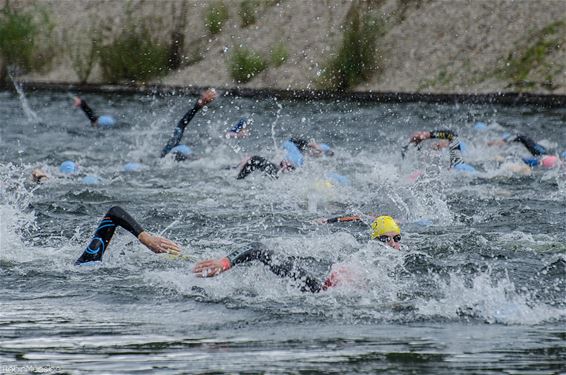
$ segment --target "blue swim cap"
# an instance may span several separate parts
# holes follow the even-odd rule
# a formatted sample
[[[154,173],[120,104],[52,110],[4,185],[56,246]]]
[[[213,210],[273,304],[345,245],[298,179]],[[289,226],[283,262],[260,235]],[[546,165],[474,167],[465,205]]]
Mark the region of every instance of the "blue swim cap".
[[[472,166],[466,163],[462,163],[455,165],[453,168],[459,171],[461,171],[471,173],[475,173],[476,171],[476,169]]]
[[[540,163],[539,159],[535,157],[523,157],[522,159],[524,163],[531,167],[537,167]]]
[[[243,129],[247,127],[247,126],[251,121],[251,119],[243,118],[241,118],[237,123],[233,125],[233,126],[229,131],[231,132],[238,133]]]
[[[304,158],[302,154],[295,144],[288,140],[283,143],[283,147],[287,152],[285,159],[289,161],[295,168],[302,166],[304,162]]]
[[[144,167],[144,165],[139,163],[131,162],[129,162],[124,165],[122,169],[125,172],[134,172],[141,171]]]
[[[560,155],[560,156],[562,159],[566,159],[566,151],[563,151]]]
[[[485,122],[479,121],[474,124],[474,129],[477,130],[482,131],[487,130],[487,124]]]
[[[469,149],[467,144],[464,142],[462,141],[458,142],[460,143],[460,151],[463,153],[467,153]]]
[[[100,178],[98,176],[90,175],[86,175],[81,181],[83,184],[88,185],[95,185],[99,183],[100,182]]]
[[[511,139],[513,135],[512,134],[508,132],[504,132],[502,135],[502,139],[507,142]]]
[[[336,184],[344,186],[346,186],[350,185],[350,180],[346,176],[338,174],[339,173],[334,172],[330,172],[325,175],[325,176],[330,182]]]
[[[102,127],[111,127],[115,125],[116,123],[116,121],[112,116],[108,115],[103,115],[97,118],[97,124]]]
[[[188,156],[188,155],[192,154],[192,150],[189,146],[185,145],[178,145],[171,149],[171,153],[176,154],[180,154],[184,156]]]
[[[324,154],[331,154],[330,157],[333,154],[329,145],[324,143],[320,143],[322,144],[319,144],[320,149],[322,150]]]
[[[66,161],[65,161],[60,164],[59,171],[64,174],[73,174],[77,172],[78,171],[78,167],[76,163],[72,161],[68,160]]]

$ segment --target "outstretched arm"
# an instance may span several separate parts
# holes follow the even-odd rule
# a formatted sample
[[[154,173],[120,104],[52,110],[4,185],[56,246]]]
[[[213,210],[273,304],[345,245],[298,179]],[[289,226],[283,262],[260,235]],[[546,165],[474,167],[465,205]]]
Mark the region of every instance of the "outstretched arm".
[[[211,102],[215,99],[217,95],[215,89],[209,89],[201,94],[201,96],[195,104],[192,109],[189,110],[178,123],[171,138],[169,140],[161,152],[161,157],[166,156],[175,146],[179,145],[184,133],[185,128],[192,119],[200,109]]]
[[[289,278],[300,283],[300,291],[316,293],[322,290],[322,286],[320,282],[313,277],[306,271],[296,265],[294,257],[283,258],[278,262],[274,260],[274,253],[264,248],[262,244],[258,243],[254,243],[231,253],[227,256],[219,259],[205,260],[197,263],[192,271],[199,277],[210,277],[215,276],[231,268],[236,265],[256,260],[259,261],[268,267],[270,271],[282,278]]]
[[[357,215],[343,215],[345,216],[341,216],[330,218],[324,218],[318,219],[317,218],[316,223],[321,224],[333,223],[342,222],[357,222],[362,221],[361,217]]]
[[[87,105],[86,101],[77,96],[78,97],[74,97],[74,105],[82,110],[90,121],[93,126],[95,126],[98,116],[95,115],[93,110]]]
[[[106,214],[101,221],[92,238],[90,243],[75,263],[77,265],[87,262],[96,261],[101,261],[104,253],[108,247],[117,226],[121,226],[138,238],[138,240],[152,251],[156,253],[169,253],[173,255],[180,255],[180,246],[165,238],[152,235],[144,230],[128,213],[118,206],[113,206]]]

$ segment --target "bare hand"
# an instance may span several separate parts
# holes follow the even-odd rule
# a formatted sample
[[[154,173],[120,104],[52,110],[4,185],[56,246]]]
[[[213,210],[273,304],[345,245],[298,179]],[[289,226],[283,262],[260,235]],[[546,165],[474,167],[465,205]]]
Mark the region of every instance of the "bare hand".
[[[204,260],[197,263],[193,269],[193,273],[197,274],[197,277],[212,277],[217,275],[225,271],[225,268],[222,259],[212,259],[208,260]]]
[[[319,218],[312,221],[315,224],[326,224],[328,223],[328,219],[326,218]]]
[[[176,256],[180,255],[181,249],[179,245],[170,240],[166,238],[161,237],[152,235],[146,232],[142,232],[138,237],[139,241],[155,253],[167,253]]]
[[[37,168],[32,171],[32,180],[37,183],[39,183],[43,182],[49,178],[47,174],[41,169],[39,168]]]
[[[202,93],[200,98],[198,101],[199,106],[202,107],[208,104],[217,98],[217,94],[215,90],[216,89],[211,88]]]
[[[413,133],[411,137],[410,143],[418,144],[424,140],[429,139],[431,135],[429,131],[419,131],[414,133]]]
[[[82,102],[81,98],[77,96],[78,97],[74,97],[74,106],[76,107],[80,107]]]

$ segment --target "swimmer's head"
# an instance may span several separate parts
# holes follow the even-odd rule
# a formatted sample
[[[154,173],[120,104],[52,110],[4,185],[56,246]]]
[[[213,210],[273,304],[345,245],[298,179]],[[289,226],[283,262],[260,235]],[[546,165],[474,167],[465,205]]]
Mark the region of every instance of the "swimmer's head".
[[[304,162],[304,158],[302,154],[298,148],[295,143],[288,140],[283,143],[283,147],[286,152],[285,160],[286,160],[295,168],[302,166]]]
[[[100,178],[98,176],[90,175],[86,175],[81,181],[83,184],[88,185],[95,185],[99,183],[100,182]]]
[[[558,157],[557,157],[553,155],[548,155],[541,158],[540,164],[543,168],[550,169],[559,166],[560,161],[559,161]]]
[[[185,145],[178,145],[171,149],[171,153],[175,155],[175,160],[180,161],[187,159],[192,153],[192,149],[189,146]]]
[[[484,131],[488,129],[487,124],[485,122],[479,121],[474,124],[474,129],[480,131]]]
[[[371,235],[371,239],[377,239],[385,243],[389,246],[398,250],[400,249],[401,232],[400,228],[393,218],[389,216],[378,216],[371,225],[372,231]]]
[[[59,167],[59,171],[64,174],[68,175],[77,173],[78,171],[78,166],[75,162],[68,160],[63,162],[62,162]]]
[[[566,151],[563,151],[560,155],[561,158],[565,160],[566,160]]]
[[[534,157],[524,157],[523,156],[522,161],[530,167],[533,168],[539,166],[540,162],[540,161],[538,158]]]
[[[319,148],[325,156],[333,156],[334,154],[329,145],[324,143],[319,143],[318,146]]]
[[[115,125],[116,124],[116,120],[111,116],[107,115],[103,115],[99,117],[98,117],[96,121],[97,124],[102,127],[111,127]]]
[[[125,172],[137,172],[142,170],[143,168],[144,170],[144,165],[139,163],[133,162],[129,162],[124,165],[122,169]]]

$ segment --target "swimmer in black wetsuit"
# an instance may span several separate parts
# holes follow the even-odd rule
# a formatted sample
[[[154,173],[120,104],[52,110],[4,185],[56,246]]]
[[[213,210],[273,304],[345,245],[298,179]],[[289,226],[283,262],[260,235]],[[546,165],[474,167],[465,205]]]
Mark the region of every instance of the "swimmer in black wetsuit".
[[[215,276],[239,264],[245,263],[256,260],[267,266],[271,272],[283,278],[289,278],[299,283],[301,291],[316,293],[337,285],[348,280],[355,273],[343,266],[336,269],[322,282],[315,278],[306,271],[297,265],[298,258],[292,257],[277,257],[273,251],[266,249],[261,243],[254,243],[231,253],[227,256],[219,259],[213,259],[201,261],[196,264],[193,270],[199,277],[210,277]],[[400,229],[396,222],[389,216],[379,216],[372,224],[372,231],[371,238],[378,240],[399,251],[401,239]]]
[[[214,89],[209,89],[202,93],[200,97],[192,109],[187,112],[178,123],[175,128],[172,136],[162,150],[160,155],[163,159],[170,151],[175,153],[176,160],[180,161],[185,160],[190,153],[190,149],[186,146],[182,149],[180,143],[186,127],[199,110],[211,102],[218,96]],[[178,152],[176,152],[175,148],[178,148]]]
[[[527,136],[519,134],[520,135],[512,135],[506,134],[502,139],[488,142],[489,146],[507,144],[513,142],[521,143],[530,153],[533,157],[523,157],[522,161],[530,167],[536,167],[540,166],[544,168],[554,168],[560,166],[560,160],[557,156],[551,155],[549,151],[543,146],[537,143],[531,138]]]
[[[422,131],[416,132],[411,136],[410,143],[417,145],[423,141],[429,139],[433,139],[448,140],[448,144],[450,161],[450,168],[456,169],[469,172],[476,171],[473,167],[463,161],[460,142],[457,135],[453,132],[449,130],[436,130],[432,131]]]
[[[101,127],[106,128],[114,126],[116,124],[116,120],[112,116],[108,115],[103,115],[99,116],[95,115],[94,111],[89,107],[85,100],[80,98],[77,95],[74,99],[74,106],[80,108],[91,122],[91,126],[96,127]]]
[[[319,144],[312,141],[307,141],[303,139],[293,137],[283,143],[283,147],[286,152],[285,158],[277,165],[260,156],[254,156],[244,159],[240,164],[240,170],[237,179],[243,179],[256,170],[262,171],[267,175],[273,178],[277,178],[280,173],[291,171],[303,165],[304,159],[303,155],[306,154],[313,157],[320,157],[324,155],[333,156],[334,153],[327,144]]]
[[[155,236],[145,231],[128,213],[118,206],[114,206],[108,211],[99,224],[89,244],[86,248],[81,256],[76,260],[75,265],[96,261],[102,261],[102,258],[109,245],[117,226],[120,226],[125,229],[138,238],[139,241],[155,253],[168,253],[172,255],[180,255],[180,246],[165,238]]]

